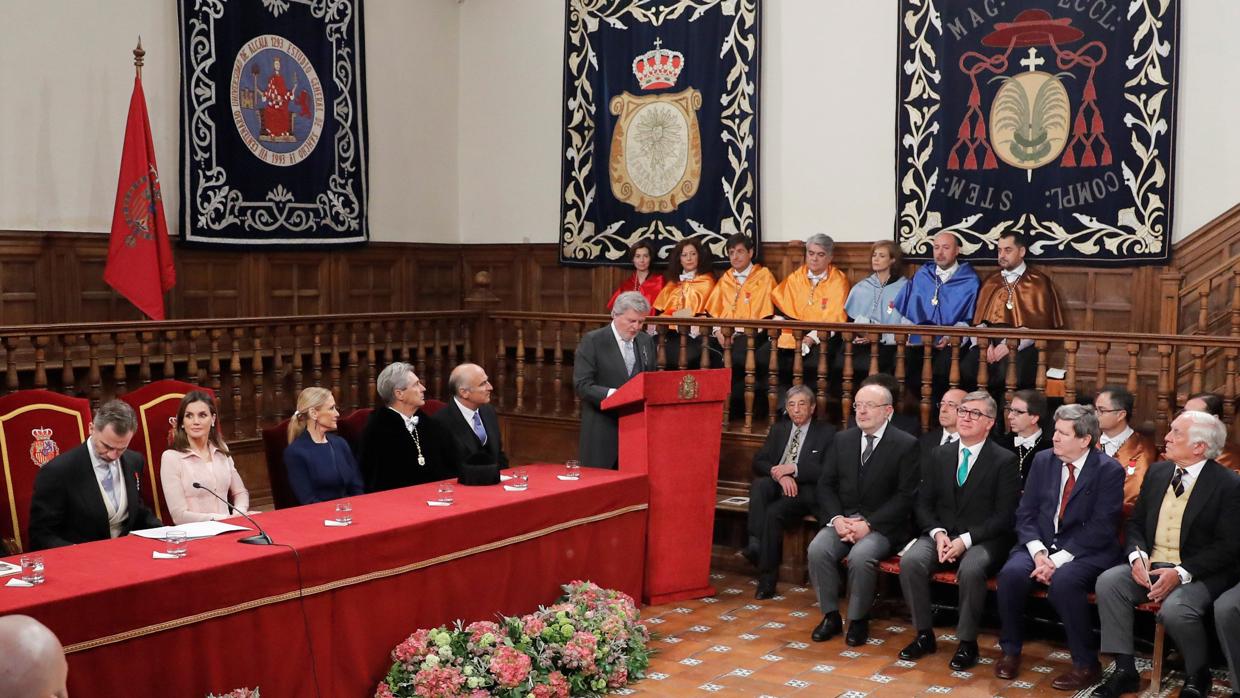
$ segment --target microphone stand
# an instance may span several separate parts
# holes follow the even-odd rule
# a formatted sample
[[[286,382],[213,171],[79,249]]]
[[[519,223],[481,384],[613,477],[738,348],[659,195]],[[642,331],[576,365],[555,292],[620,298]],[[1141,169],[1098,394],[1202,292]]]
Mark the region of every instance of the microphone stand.
[[[229,502],[198,482],[192,483],[193,488],[202,490],[224,503],[228,507],[229,511],[235,511],[256,527],[259,532],[258,534],[238,539],[239,543],[259,545],[270,545],[274,543],[269,536],[259,524],[251,517],[247,514],[233,507]]]

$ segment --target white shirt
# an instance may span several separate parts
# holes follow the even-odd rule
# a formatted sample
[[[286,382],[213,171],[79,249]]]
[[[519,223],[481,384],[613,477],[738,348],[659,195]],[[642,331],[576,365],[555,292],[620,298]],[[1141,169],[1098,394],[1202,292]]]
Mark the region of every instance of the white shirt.
[[[1023,261],[1019,266],[1011,270],[1001,270],[1002,277],[1006,283],[1010,285],[1015,283],[1023,274],[1026,270],[1027,266]]]
[[[975,444],[969,445],[963,444],[963,439],[957,439],[958,448],[957,457],[957,472],[964,458],[963,450],[968,447],[970,454],[969,462],[966,471],[966,481],[973,468],[979,453],[985,442],[985,438]],[[964,532],[959,537],[968,551],[972,544],[970,532]],[[940,528],[933,528],[929,534],[933,541],[938,532],[942,532],[946,533],[946,529]],[[954,435],[958,437],[958,433]]]
[[[472,428],[474,424],[474,417],[478,411],[465,406],[458,398],[454,397],[453,401],[461,413],[468,425]]]
[[[957,270],[959,266],[958,262],[954,262],[951,266],[945,269],[937,266],[934,271],[939,279],[940,283],[947,283]]]
[[[690,281],[694,279],[697,275],[696,271],[692,272],[684,272],[679,275],[679,281]]]
[[[752,261],[743,271],[738,271],[734,269],[731,272],[739,286],[743,285],[747,279],[748,276],[752,273],[753,267]]]
[[[1207,460],[1202,460],[1185,468],[1185,473],[1182,477],[1182,485],[1186,491],[1199,475]],[[1181,580],[1181,584],[1187,584],[1193,581],[1193,575],[1180,565],[1176,565],[1174,568]],[[1129,565],[1133,564],[1138,558],[1143,558],[1148,566],[1149,551],[1134,551],[1128,557]]]
[[[406,430],[411,433],[413,432],[414,428],[418,422],[418,416],[417,414],[407,417],[402,413],[394,408],[389,406],[391,410],[398,414],[404,423]]]
[[[1042,430],[1040,428],[1031,435],[1027,437],[1022,437],[1018,435],[1014,435],[1014,446],[1030,448],[1036,445],[1042,434]]]
[[[829,272],[829,269],[825,270],[819,274],[815,274],[807,270],[807,274],[808,278],[812,284],[816,286],[818,283],[826,278]]]
[[[1104,434],[1100,437],[1100,443],[1107,455],[1114,457],[1115,454],[1131,436],[1135,431],[1129,426],[1124,429],[1121,433],[1114,437],[1110,437]]]
[[[1066,550],[1058,550],[1048,556],[1057,569],[1073,559],[1074,555]],[[1059,496],[1056,502],[1056,508],[1063,499],[1063,492],[1066,486],[1070,471],[1065,463],[1061,468],[1061,480],[1059,488]],[[1075,466],[1075,479],[1079,483],[1084,466],[1089,454],[1088,450],[1071,463]],[[1027,548],[1031,556],[1036,558],[1037,553],[1047,551],[1046,546],[1039,540],[1027,542]],[[1059,523],[1059,518],[1057,514],[1052,520],[1057,534]]]
[[[944,445],[950,442],[958,442],[960,438],[958,432],[949,432],[944,428],[939,445]]]
[[[87,448],[91,459],[92,467],[108,517],[110,537],[115,538],[121,534],[123,526],[129,515],[126,486],[119,458],[112,462],[103,461],[96,452],[92,436],[87,439]],[[111,498],[104,488],[103,481],[108,471],[112,472],[113,486],[116,502],[115,507]]]

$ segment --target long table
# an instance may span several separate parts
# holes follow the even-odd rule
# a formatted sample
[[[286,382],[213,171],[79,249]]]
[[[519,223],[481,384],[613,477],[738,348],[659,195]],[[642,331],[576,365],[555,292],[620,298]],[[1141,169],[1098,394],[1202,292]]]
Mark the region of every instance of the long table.
[[[460,619],[471,621],[529,612],[558,598],[561,584],[584,578],[641,598],[644,569],[649,484],[645,475],[588,469],[579,482],[560,481],[557,466],[530,466],[529,490],[511,493],[500,487],[457,487],[454,506],[428,507],[437,487],[432,484],[352,498],[354,524],[348,527],[324,527],[334,515],[333,502],[263,513],[257,518],[276,543],[292,547],[236,544],[243,532],[190,542],[188,557],[174,560],[151,559],[164,543],[134,536],[44,551],[48,582],[35,588],[0,587],[0,615],[23,612],[50,626],[67,648],[72,695],[144,695],[199,696],[243,686],[261,686],[264,696],[316,696],[328,697],[369,696],[390,665],[389,651],[411,631]]]

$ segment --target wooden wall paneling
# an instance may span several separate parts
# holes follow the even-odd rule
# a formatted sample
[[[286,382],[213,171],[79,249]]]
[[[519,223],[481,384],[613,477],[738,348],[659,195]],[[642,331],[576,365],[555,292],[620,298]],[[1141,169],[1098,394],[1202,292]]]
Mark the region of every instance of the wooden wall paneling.
[[[48,283],[53,277],[49,274],[51,261],[46,240],[33,240],[25,243],[16,243],[6,248],[0,258],[0,320],[7,324],[36,324],[50,321],[64,314],[52,305],[60,296],[49,291]]]
[[[127,300],[115,292],[103,279],[107,258],[108,236],[93,236],[81,240],[70,249],[63,259],[69,264],[65,278],[71,277],[76,280],[76,297],[67,304],[66,309],[70,317],[87,321],[121,321],[146,319],[144,315]]]
[[[177,284],[171,296],[169,311],[170,317],[187,318],[200,318],[241,317],[248,314],[252,301],[247,282],[251,276],[245,272],[251,263],[243,253],[210,253],[206,254],[177,256]]]
[[[408,310],[412,304],[410,294],[401,293],[404,268],[400,246],[376,245],[364,250],[332,253],[332,265],[336,295],[341,304],[336,312],[352,312],[363,313]]]
[[[439,310],[460,308],[465,290],[472,286],[472,278],[468,278],[468,286],[462,270],[462,256],[459,246],[419,244],[405,247],[404,258],[405,276],[404,287],[398,290],[398,295],[404,300],[402,309],[415,310]]]
[[[285,252],[271,253],[267,258],[266,298],[267,306],[263,315],[288,316],[324,314],[332,313],[330,259],[328,255],[309,255]],[[348,312],[343,307],[339,312]]]

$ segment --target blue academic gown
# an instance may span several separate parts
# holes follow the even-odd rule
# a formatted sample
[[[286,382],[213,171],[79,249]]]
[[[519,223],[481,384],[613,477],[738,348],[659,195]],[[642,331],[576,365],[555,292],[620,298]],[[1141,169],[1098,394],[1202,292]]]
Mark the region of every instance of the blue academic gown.
[[[932,261],[920,267],[909,282],[903,288],[895,299],[895,310],[911,324],[924,325],[955,326],[959,323],[970,324],[974,316],[979,284],[979,278],[969,262],[960,262],[956,271],[946,282],[941,285],[935,272],[937,265]],[[912,335],[909,340],[909,345],[918,345],[922,343],[921,335]],[[937,287],[938,305],[932,302]]]

